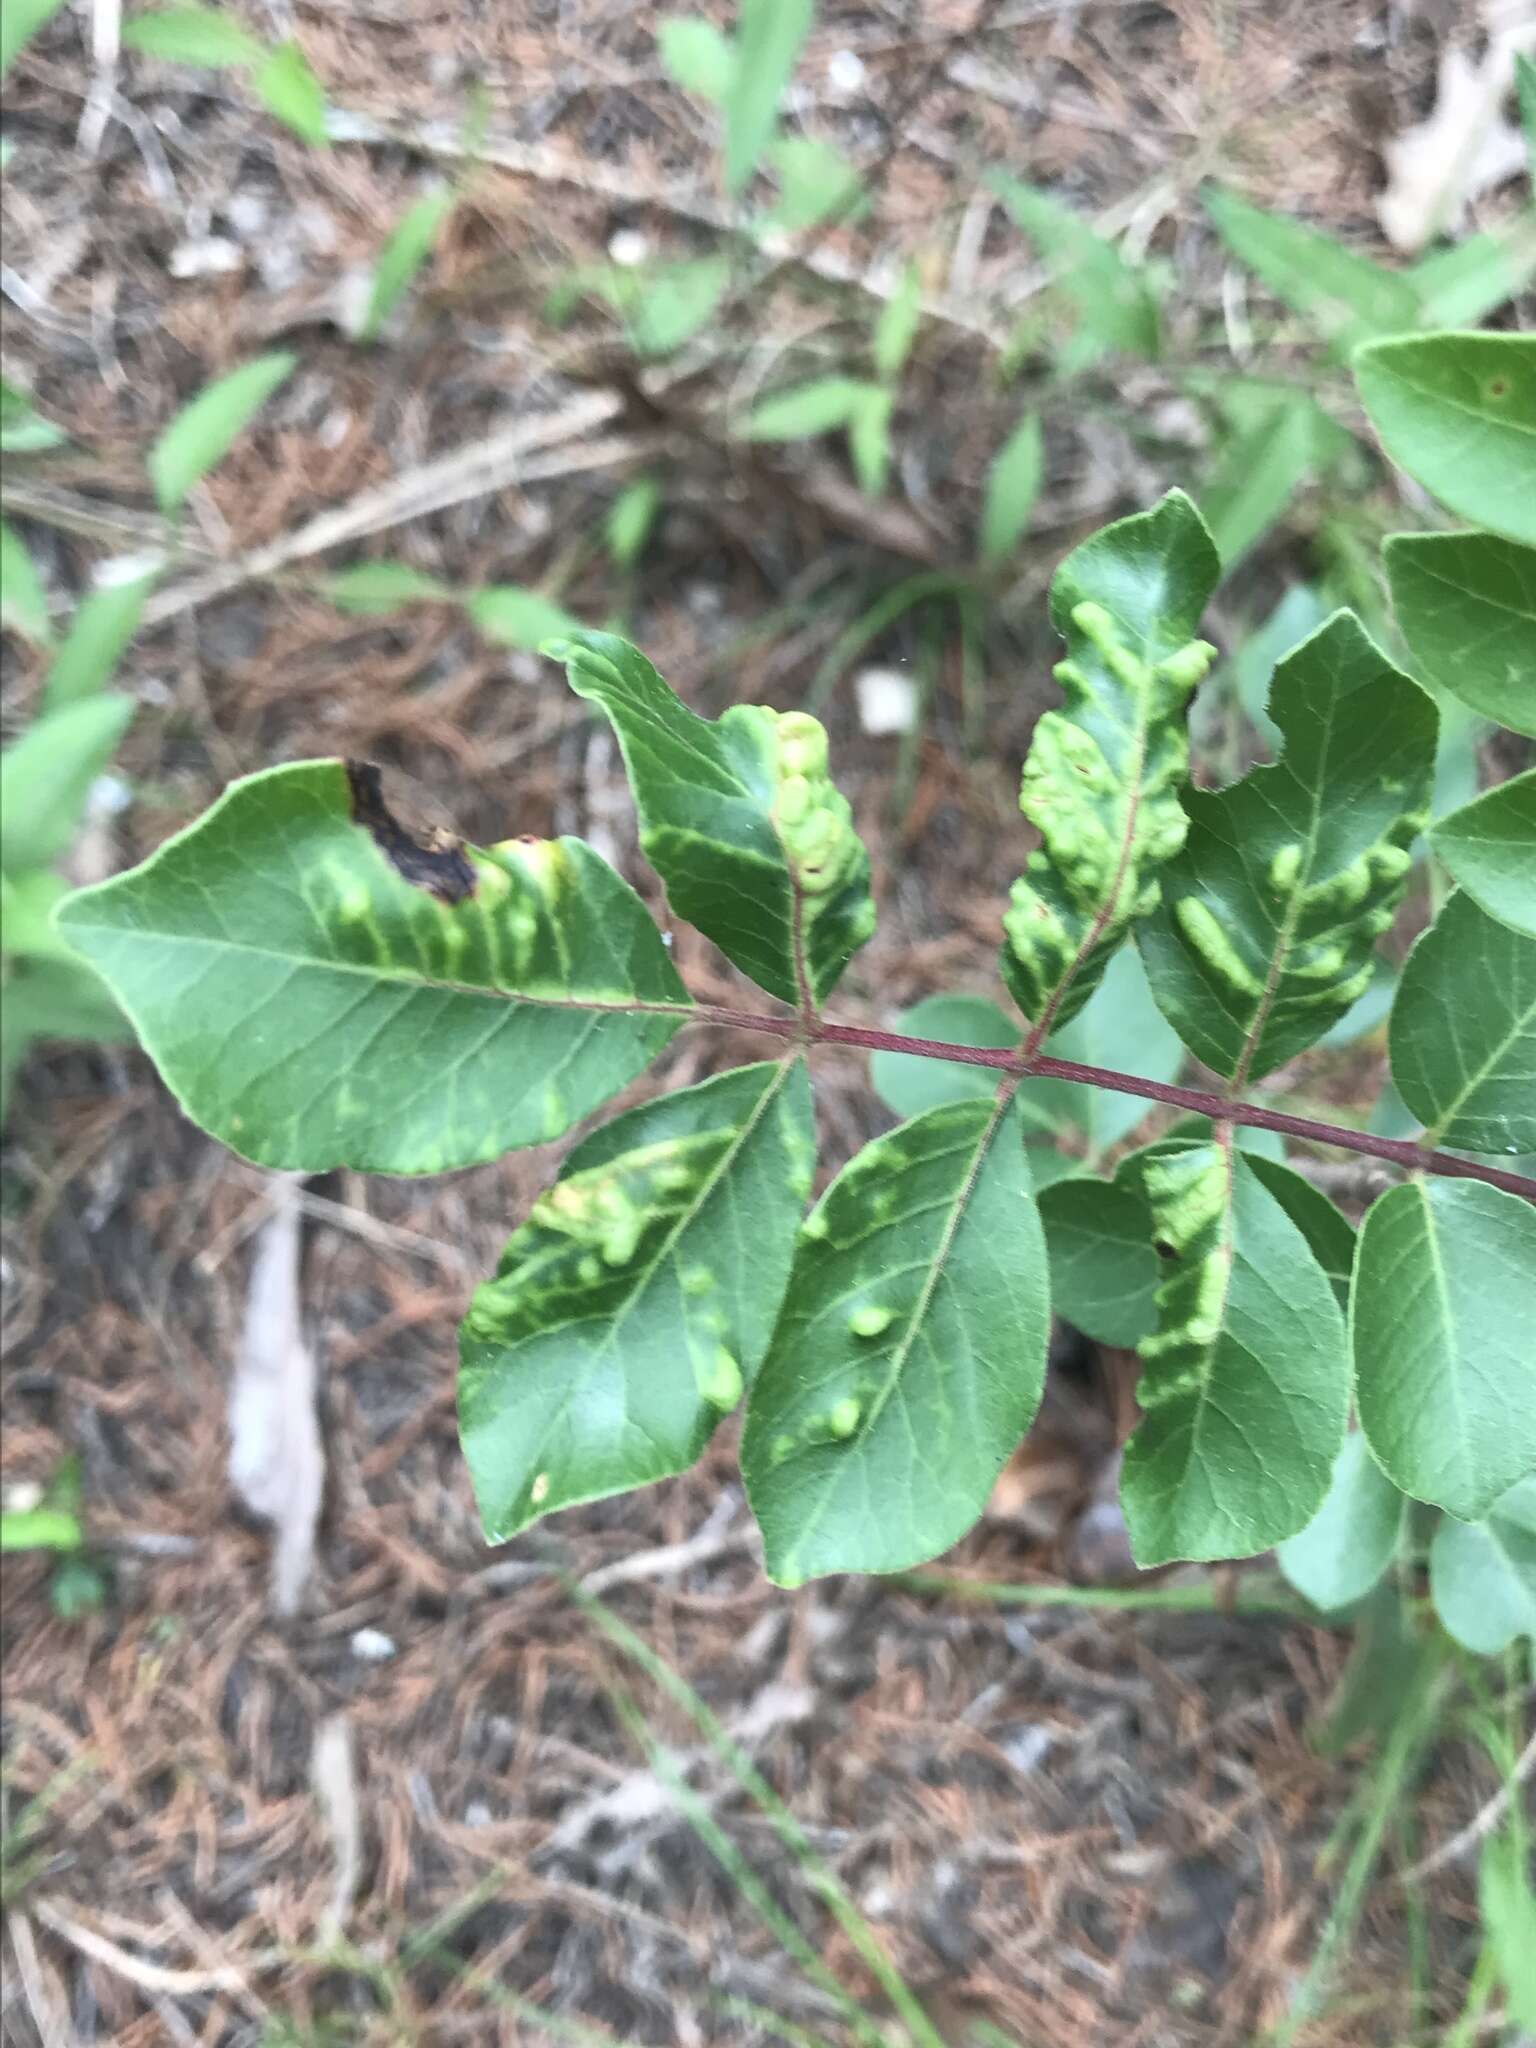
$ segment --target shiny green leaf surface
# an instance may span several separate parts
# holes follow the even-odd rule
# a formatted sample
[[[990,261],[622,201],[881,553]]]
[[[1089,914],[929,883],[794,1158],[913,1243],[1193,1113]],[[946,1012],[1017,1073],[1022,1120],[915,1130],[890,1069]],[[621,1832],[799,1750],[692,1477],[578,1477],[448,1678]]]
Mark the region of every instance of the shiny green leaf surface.
[[[1240,1087],[1274,1070],[1322,1036],[1370,986],[1376,941],[1391,925],[1411,867],[1410,846],[1428,818],[1438,719],[1432,701],[1380,653],[1351,614],[1341,611],[1277,665],[1268,708],[1284,740],[1280,759],[1222,790],[1187,792],[1188,838],[1164,874],[1161,905],[1137,930],[1153,993],[1169,1021],[1199,1058]]]
[[[1466,890],[1458,890],[1417,940],[1404,967],[1388,1026],[1392,1073],[1403,1100],[1427,1128],[1430,1142],[1481,1152],[1515,1154],[1536,1150],[1536,941],[1487,914]]]
[[[1184,708],[1213,651],[1191,636],[1219,575],[1219,561],[1199,514],[1184,494],[1172,491],[1153,511],[1114,523],[1074,550],[1059,567],[1052,586],[1051,620],[1068,645],[1070,657],[1056,668],[1067,706],[1039,718],[1023,772],[1019,806],[1043,839],[1012,891],[1000,964],[1005,983],[1041,1040],[1082,1009],[1134,918],[1148,915],[1160,896],[1159,870],[1183,844],[1187,821],[1177,793],[1189,760]]]
[[[1536,1472],[1536,1211],[1517,1196],[1479,1183],[1433,1179],[1396,1186],[1372,1205],[1360,1229],[1351,1306],[1351,1333],[1360,1421],[1378,1463],[1401,1490],[1465,1520],[1480,1518],[1512,1486]]]
[[[982,1512],[998,1474],[1032,1419],[1042,1391],[1049,1318],[1045,1249],[1017,1116],[980,1101],[937,1107],[865,1147],[838,1176],[801,1229],[784,1308],[751,1395],[741,1454],[749,1497],[764,1534],[768,1572],[781,1585],[831,1572],[899,1570],[933,1556],[958,1539]]]
[[[1536,545],[1536,359],[1536,335],[1452,332],[1378,341],[1357,352],[1353,362],[1361,398],[1388,455],[1457,514],[1473,524],[1529,546]]]
[[[1209,1559],[1253,1554],[1305,1528],[1326,1496],[1346,1426],[1349,1388],[1344,1320],[1328,1278],[1304,1237],[1240,1150],[1211,1144],[1147,1156],[1144,1176],[1165,1276],[1157,1293],[1158,1329],[1140,1345],[1144,1369],[1138,1396],[1145,1415],[1126,1447],[1121,1493],[1136,1561],[1144,1567],[1184,1558]]]
[[[867,855],[854,829],[848,804],[829,781],[825,730],[806,714],[738,704],[712,722],[691,712],[638,650],[612,635],[582,631],[545,649],[565,664],[572,689],[605,709],[619,738],[639,814],[642,849],[666,884],[673,910],[708,936],[761,987],[788,1003],[824,996],[875,925]]]
[[[1522,1636],[1536,1642],[1536,1477],[1518,1483],[1496,1501],[1483,1520],[1467,1523],[1448,1517],[1438,1527],[1430,1548],[1430,1587],[1437,1613],[1449,1633],[1465,1648],[1481,1655],[1497,1655]]]
[[[557,1137],[635,1077],[684,1021],[690,1004],[654,925],[636,895],[580,840],[514,841],[488,851],[420,845],[378,805],[359,804],[344,762],[319,760],[276,768],[234,783],[206,814],[134,871],[71,897],[56,914],[59,929],[111,987],[168,1084],[193,1120],[257,1163],[315,1172],[342,1164],[399,1175],[444,1171]]]
[[[804,1063],[795,1060],[740,1068],[629,1111],[584,1140],[508,1244],[495,1278],[478,1288],[461,1332],[460,1429],[488,1539],[502,1542],[542,1514],[682,1472],[697,1460],[720,1418],[736,1406],[766,1347],[783,1292],[815,1157],[814,1117]]]
[[[1499,784],[1435,825],[1430,835],[1433,848],[1458,884],[1489,914],[1527,937],[1536,938],[1536,772],[1535,768]]]
[[[1335,1463],[1328,1493],[1313,1520],[1301,1531],[1278,1546],[1277,1558],[1286,1579],[1321,1611],[1345,1609],[1365,1597],[1388,1570],[1396,1554],[1404,1526],[1405,1499],[1371,1457],[1365,1436],[1358,1429],[1347,1437]]]
[[[1414,657],[1429,676],[1471,708],[1519,732],[1536,737],[1536,550],[1485,533],[1395,535],[1385,542],[1384,555],[1397,621]]]

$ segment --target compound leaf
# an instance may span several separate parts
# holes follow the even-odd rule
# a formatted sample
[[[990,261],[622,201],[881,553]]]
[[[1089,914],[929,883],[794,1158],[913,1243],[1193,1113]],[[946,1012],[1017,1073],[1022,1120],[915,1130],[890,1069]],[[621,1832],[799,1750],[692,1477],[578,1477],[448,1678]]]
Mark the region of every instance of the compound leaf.
[[[1360,1421],[1379,1464],[1401,1490],[1469,1521],[1487,1514],[1502,1494],[1536,1468],[1536,1210],[1516,1196],[1476,1181],[1435,1179],[1396,1186],[1371,1205],[1359,1232],[1351,1308],[1351,1333]]]
[[[1327,1612],[1349,1607],[1366,1596],[1392,1564],[1403,1530],[1405,1499],[1371,1457],[1364,1434],[1356,1429],[1345,1440],[1336,1461],[1326,1497],[1310,1524],[1278,1547],[1278,1562],[1287,1580],[1318,1609]]]
[[[1353,252],[1332,237],[1304,223],[1254,207],[1225,190],[1209,186],[1201,193],[1206,209],[1226,244],[1274,293],[1340,349],[1419,325],[1419,296],[1409,280]]]
[[[1348,1370],[1344,1320],[1328,1277],[1301,1233],[1241,1150],[1217,1144],[1149,1154],[1143,1172],[1166,1276],[1158,1292],[1158,1331],[1140,1346],[1144,1369],[1139,1394],[1145,1417],[1127,1444],[1121,1487],[1133,1552],[1140,1565],[1253,1554],[1303,1529],[1325,1498],[1348,1418]]]
[[[1268,706],[1285,740],[1280,759],[1222,790],[1185,793],[1189,837],[1164,874],[1161,906],[1139,927],[1138,940],[1154,993],[1166,1017],[1200,1059],[1240,1086],[1273,1070],[1319,1039],[1370,986],[1375,942],[1392,923],[1411,867],[1410,844],[1426,822],[1435,762],[1437,712],[1431,700],[1379,652],[1351,613],[1340,611],[1277,665]]]
[[[1356,381],[1363,404],[1389,457],[1462,518],[1518,542],[1536,546],[1536,491],[1530,486],[1536,455],[1536,335],[1448,332],[1378,341],[1356,352]]]
[[[504,1541],[542,1514],[688,1470],[753,1378],[779,1308],[815,1160],[814,1116],[804,1062],[794,1058],[731,1071],[623,1114],[578,1145],[506,1247],[495,1278],[478,1288],[461,1331],[461,1435],[489,1541]]]
[[[1529,937],[1536,938],[1536,768],[1493,788],[1433,826],[1430,836],[1434,850],[1462,888],[1489,914]]]
[[[790,1004],[823,997],[875,926],[868,857],[853,827],[849,805],[829,780],[825,729],[806,713],[737,704],[711,722],[689,710],[639,651],[614,635],[583,631],[550,644],[545,651],[565,664],[572,689],[604,708],[620,741],[639,815],[641,846],[665,883],[674,911],[712,939],[759,986]]]
[[[1404,967],[1389,1023],[1389,1049],[1394,1079],[1404,1102],[1427,1128],[1427,1142],[1478,1151],[1516,1154],[1536,1150],[1536,941],[1487,914],[1466,890],[1457,890],[1415,944]]]
[[[336,759],[280,766],[234,783],[206,814],[133,871],[70,897],[56,913],[59,929],[102,975],[188,1115],[237,1151],[261,1164],[314,1172],[341,1165],[401,1175],[445,1171],[556,1137],[632,1080],[685,1021],[690,1002],[653,923],[635,893],[580,840],[519,840],[485,851],[448,842],[418,844],[382,805],[376,771]]]
[[[1050,1314],[1045,1249],[1016,1113],[981,1101],[941,1105],[871,1143],[844,1168],[801,1229],[784,1308],[750,1398],[740,1457],[749,1497],[764,1534],[769,1575],[786,1586],[832,1571],[896,1571],[930,1557],[956,1541],[983,1511],[998,1473],[1032,1420],[1042,1390]]]
[[[1430,1547],[1430,1586],[1437,1614],[1452,1638],[1479,1655],[1497,1655],[1521,1636],[1536,1640],[1536,1477],[1519,1482],[1500,1497],[1483,1520],[1467,1523],[1447,1517],[1438,1527]]]
[[[1023,770],[1020,807],[1044,841],[1013,888],[1001,961],[1002,976],[1040,1042],[1084,1005],[1133,919],[1149,914],[1159,898],[1158,870],[1182,845],[1187,823],[1177,795],[1189,755],[1182,710],[1214,651],[1191,635],[1221,570],[1210,536],[1191,500],[1175,490],[1150,512],[1114,523],[1083,543],[1063,561],[1052,584],[1051,617],[1071,653],[1056,669],[1068,706],[1040,717]]]
[[[1385,541],[1384,555],[1397,621],[1410,650],[1429,676],[1468,706],[1520,733],[1536,737],[1536,551],[1485,533],[1395,535]]]

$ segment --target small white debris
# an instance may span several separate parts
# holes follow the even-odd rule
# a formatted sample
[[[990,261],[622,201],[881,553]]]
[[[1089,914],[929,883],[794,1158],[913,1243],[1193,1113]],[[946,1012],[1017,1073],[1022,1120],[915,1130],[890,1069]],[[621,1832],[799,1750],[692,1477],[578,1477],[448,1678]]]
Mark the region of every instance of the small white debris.
[[[649,239],[642,231],[631,228],[616,230],[608,243],[608,254],[611,261],[620,267],[635,268],[644,263],[651,254],[651,244]]]
[[[258,193],[247,191],[233,194],[221,210],[230,227],[235,233],[244,237],[252,237],[267,225],[269,209],[267,200]]]
[[[870,667],[859,672],[854,683],[861,724],[866,734],[876,736],[906,733],[911,730],[916,717],[917,687],[911,676],[889,668]]]
[[[315,437],[320,446],[329,451],[341,447],[353,425],[353,415],[347,407],[337,406],[330,410],[320,424]]]
[[[36,1481],[18,1481],[6,1488],[3,1495],[3,1504],[6,1512],[21,1514],[29,1513],[41,1506],[45,1493],[43,1485]]]
[[[464,1818],[466,1825],[479,1827],[489,1825],[493,1819],[492,1809],[484,1800],[475,1800],[468,1803],[465,1809]]]
[[[833,53],[827,63],[827,78],[830,89],[839,98],[848,99],[859,93],[866,83],[866,68],[858,55],[850,49],[844,48]]]
[[[147,676],[139,679],[135,692],[140,702],[156,707],[161,707],[172,702],[173,692],[165,680],[157,676]]]
[[[132,786],[121,777],[113,774],[105,774],[95,779],[90,788],[87,807],[90,814],[96,817],[109,817],[121,814],[133,801]]]
[[[546,1471],[536,1476],[530,1490],[530,1500],[533,1505],[539,1505],[547,1498],[550,1487],[550,1476]]]
[[[223,236],[210,235],[199,238],[183,240],[172,249],[168,263],[170,274],[176,279],[193,279],[206,276],[230,274],[242,268],[245,260],[243,252],[237,243]]]
[[[138,580],[160,569],[165,561],[164,553],[155,549],[134,554],[108,558],[97,565],[92,573],[92,588],[97,591],[118,587]]]
[[[354,1632],[350,1640],[350,1647],[353,1655],[362,1661],[370,1663],[381,1663],[393,1657],[397,1651],[397,1645],[393,1638],[381,1631],[370,1627],[363,1627]]]

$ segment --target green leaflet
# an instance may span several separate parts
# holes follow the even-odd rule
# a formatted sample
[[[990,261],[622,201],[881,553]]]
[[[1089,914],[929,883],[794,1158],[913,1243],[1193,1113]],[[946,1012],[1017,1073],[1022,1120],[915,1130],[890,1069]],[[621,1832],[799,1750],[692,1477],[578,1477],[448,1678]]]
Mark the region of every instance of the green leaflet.
[[[188,1115],[243,1155],[263,1164],[314,1172],[341,1165],[402,1175],[450,1170],[556,1137],[633,1079],[685,1021],[690,1001],[641,902],[582,841],[516,841],[491,849],[418,847],[381,805],[374,772],[320,759],[276,768],[235,782],[206,814],[133,871],[70,897],[57,912],[58,929],[104,978]]]
[[[1496,1655],[1521,1636],[1536,1640],[1536,1477],[1518,1483],[1498,1499],[1484,1519],[1467,1524],[1447,1517],[1437,1530],[1430,1549],[1430,1580],[1435,1609],[1448,1632],[1465,1648],[1482,1655]]]
[[[488,1539],[502,1542],[542,1514],[682,1472],[697,1460],[720,1418],[737,1404],[768,1342],[790,1268],[795,1236],[814,1170],[815,1131],[810,1088],[802,1059],[734,1070],[621,1115],[578,1146],[505,1249],[496,1277],[477,1290],[461,1333],[460,1428]]]
[[[1114,523],[1080,545],[1061,565],[1052,584],[1051,616],[1071,655],[1056,668],[1068,705],[1039,719],[1023,772],[1020,807],[1044,841],[1012,891],[1001,961],[1002,975],[1040,1042],[1084,1005],[1133,918],[1149,914],[1159,898],[1156,870],[1179,849],[1187,826],[1177,793],[1187,766],[1188,746],[1182,713],[1214,650],[1191,636],[1221,570],[1215,550],[1193,502],[1175,490],[1150,512]]]
[[[1459,885],[1488,913],[1528,937],[1536,939],[1536,772],[1535,768],[1494,787],[1435,825],[1430,835],[1433,848]]]
[[[979,1101],[941,1105],[870,1144],[845,1167],[802,1227],[783,1310],[749,1402],[740,1458],[751,1503],[764,1533],[769,1576],[787,1586],[830,1571],[896,1571],[931,1557],[956,1541],[982,1513],[999,1471],[1032,1420],[1043,1386],[1049,1312],[1044,1246],[1016,1113]]]
[[[1465,890],[1458,890],[1415,944],[1404,968],[1388,1026],[1392,1074],[1404,1102],[1426,1127],[1428,1143],[1512,1155],[1536,1150],[1536,941],[1487,914]]]
[[[1325,1613],[1350,1606],[1368,1594],[1392,1564],[1403,1530],[1405,1499],[1371,1457],[1364,1434],[1357,1430],[1348,1435],[1336,1461],[1327,1496],[1309,1525],[1278,1547],[1278,1562],[1288,1582]]]
[[[1361,399],[1388,455],[1462,518],[1514,541],[1536,546],[1536,492],[1530,483],[1536,462],[1536,335],[1451,332],[1378,341],[1356,352],[1354,366]]]
[[[1420,297],[1409,279],[1351,251],[1331,236],[1297,221],[1251,206],[1225,190],[1209,186],[1201,193],[1207,210],[1229,248],[1281,298],[1340,349],[1418,325]]]
[[[1403,1491],[1469,1521],[1485,1515],[1509,1487],[1536,1471],[1536,1210],[1518,1197],[1478,1182],[1442,1179],[1408,1183],[1390,1190],[1370,1207],[1359,1232],[1351,1309],[1351,1334],[1360,1421],[1379,1465]]]
[[[121,692],[99,693],[37,717],[0,756],[0,871],[12,876],[51,862],[66,850],[80,825],[94,780],[103,772],[137,709],[134,699]]]
[[[1156,1292],[1161,1280],[1161,1261],[1152,1246],[1153,1222],[1142,1178],[1144,1161],[1138,1154],[1122,1161],[1111,1183],[1092,1177],[1063,1178],[1040,1192],[1040,1213],[1047,1243],[1053,1311],[1099,1343],[1129,1348],[1138,1344],[1156,1327]]]
[[[1397,620],[1409,649],[1430,677],[1478,712],[1529,736],[1536,736],[1536,550],[1481,533],[1395,535],[1387,539],[1383,550]]]
[[[815,718],[739,704],[712,722],[690,712],[640,652],[611,634],[569,633],[545,651],[565,663],[572,689],[605,709],[620,741],[639,814],[642,847],[666,885],[673,910],[712,939],[758,985],[788,1003],[825,996],[875,926],[868,857],[852,825],[850,808],[828,778],[826,734]]]
[[[1184,1559],[1213,1559],[1253,1554],[1304,1528],[1326,1496],[1348,1417],[1348,1372],[1344,1321],[1329,1280],[1301,1233],[1240,1150],[1212,1144],[1147,1156],[1144,1173],[1166,1275],[1158,1294],[1159,1330],[1141,1345],[1144,1368],[1139,1394],[1145,1417],[1127,1444],[1121,1490],[1134,1554],[1143,1567]]]
[[[1302,1175],[1282,1162],[1254,1150],[1252,1141],[1270,1134],[1238,1127],[1233,1131],[1237,1144],[1244,1149],[1253,1172],[1299,1230],[1332,1285],[1341,1307],[1347,1309],[1355,1249],[1355,1230],[1331,1200]]]
[[[995,171],[988,180],[1012,217],[1037,246],[1054,271],[1057,287],[1076,307],[1081,333],[1102,347],[1154,359],[1160,351],[1160,321],[1157,303],[1148,275],[1129,264],[1116,245],[1100,236],[1089,223],[1047,192]]]
[[[1378,651],[1352,614],[1340,611],[1276,667],[1268,709],[1285,739],[1281,758],[1224,790],[1187,792],[1188,839],[1165,873],[1161,905],[1137,932],[1154,994],[1167,1018],[1198,1057],[1240,1087],[1280,1066],[1322,1036],[1369,987],[1376,941],[1392,923],[1412,863],[1408,847],[1427,821],[1438,723],[1432,701]]]

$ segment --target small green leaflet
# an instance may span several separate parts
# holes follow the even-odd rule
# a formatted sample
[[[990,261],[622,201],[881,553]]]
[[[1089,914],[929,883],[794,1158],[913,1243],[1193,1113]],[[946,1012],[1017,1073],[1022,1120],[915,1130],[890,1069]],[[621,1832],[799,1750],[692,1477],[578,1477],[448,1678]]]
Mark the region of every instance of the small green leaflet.
[[[1516,2040],[1536,2034],[1536,1890],[1530,1875],[1530,1826],[1515,1800],[1505,1825],[1484,1842],[1479,1868],[1479,1906],[1488,1952],[1496,1965],[1505,1996],[1505,2017],[1516,2031]],[[1536,68],[1523,58],[1522,95],[1532,159],[1536,164]]]
[[[1080,333],[1098,347],[1155,359],[1161,349],[1158,305],[1146,275],[1126,261],[1119,249],[1052,195],[998,171],[988,178],[1010,215],[1035,244],[1056,272],[1055,283],[1076,309]]]
[[[1460,886],[1489,914],[1530,938],[1536,939],[1536,768],[1492,788],[1433,827],[1430,837],[1435,851]]]
[[[1327,1495],[1310,1524],[1278,1547],[1278,1561],[1287,1581],[1317,1608],[1327,1613],[1348,1607],[1366,1596],[1386,1572],[1396,1555],[1404,1525],[1405,1499],[1371,1457],[1364,1434],[1357,1430],[1348,1435],[1337,1458]]]
[[[1177,795],[1189,758],[1183,711],[1214,650],[1191,636],[1220,573],[1219,560],[1199,514],[1183,492],[1170,492],[1153,511],[1114,523],[1079,546],[1061,564],[1052,583],[1051,616],[1071,656],[1055,668],[1068,704],[1039,718],[1024,767],[1019,806],[1044,840],[1012,892],[1001,959],[1003,979],[1040,1040],[1081,1010],[1133,919],[1146,916],[1159,900],[1159,869],[1182,845],[1187,823]]]
[[[1400,1489],[1470,1522],[1488,1513],[1503,1493],[1536,1470],[1536,1209],[1516,1196],[1471,1180],[1433,1179],[1394,1187],[1369,1208],[1359,1234],[1351,1308],[1351,1333],[1360,1421],[1377,1461]]]
[[[267,47],[226,13],[211,7],[188,5],[169,9],[145,11],[134,15],[122,27],[121,40],[124,47],[169,62],[179,62],[199,67],[216,68],[259,65]]]
[[[1227,573],[1280,520],[1301,484],[1325,467],[1335,451],[1329,446],[1331,425],[1309,394],[1291,392],[1272,402],[1255,423],[1228,440],[1201,492],[1201,509]]]
[[[642,849],[664,881],[675,913],[697,927],[762,988],[789,1003],[824,997],[875,925],[868,857],[853,827],[849,806],[828,778],[825,730],[806,714],[738,704],[712,722],[691,712],[638,650],[612,635],[580,631],[544,649],[565,664],[572,689],[605,709],[620,741],[640,819]]]
[[[1189,837],[1164,874],[1161,906],[1137,930],[1153,993],[1168,1020],[1198,1057],[1239,1087],[1270,1072],[1319,1039],[1370,986],[1375,942],[1391,925],[1411,867],[1410,846],[1428,819],[1438,718],[1432,701],[1378,651],[1351,613],[1339,612],[1278,664],[1268,708],[1284,739],[1280,759],[1222,790],[1186,792]]]
[[[9,523],[0,520],[0,625],[18,633],[37,646],[45,648],[52,644],[47,597],[29,551]]]
[[[1030,1423],[1042,1392],[1050,1312],[1044,1246],[1017,1115],[981,1101],[937,1107],[867,1146],[838,1176],[802,1228],[784,1306],[749,1402],[740,1460],[751,1503],[764,1533],[768,1574],[791,1586],[832,1571],[896,1571],[933,1556],[955,1542],[983,1511],[998,1473]]]
[[[795,1059],[736,1069],[621,1115],[577,1146],[507,1247],[495,1278],[478,1288],[461,1332],[460,1427],[488,1539],[503,1542],[541,1514],[686,1471],[752,1380],[777,1314],[815,1161],[814,1117],[804,1062]]]
[[[1038,414],[1025,413],[999,451],[989,470],[979,534],[980,556],[985,566],[994,567],[1006,560],[1025,533],[1040,487],[1043,471],[1043,438]]]
[[[191,488],[220,461],[254,415],[291,373],[298,359],[292,352],[276,352],[257,358],[212,383],[187,404],[155,442],[147,461],[161,511],[169,516],[178,511]]]
[[[431,256],[441,229],[456,203],[457,194],[453,186],[444,184],[428,191],[410,206],[390,234],[375,264],[372,288],[358,331],[361,340],[376,340],[387,318]]]
[[[779,391],[756,404],[746,428],[747,438],[772,441],[793,441],[814,437],[844,426],[852,420],[874,387],[864,381],[841,376],[818,379]]]
[[[742,192],[773,136],[780,97],[791,76],[801,46],[813,23],[813,0],[740,0],[739,23],[728,77],[724,79],[723,107],[726,131],[725,182],[728,193]]]
[[[1478,712],[1528,736],[1536,736],[1536,551],[1485,533],[1395,535],[1385,542],[1384,555],[1397,621],[1414,657],[1433,680]]]
[[[43,709],[47,714],[100,692],[111,679],[121,655],[137,630],[145,603],[161,572],[160,564],[114,582],[101,584],[80,602],[65,638],[52,659],[44,684]]]
[[[1282,299],[1342,350],[1382,334],[1396,333],[1419,325],[1419,296],[1408,279],[1352,252],[1332,237],[1301,222],[1251,206],[1226,190],[1209,186],[1201,193],[1208,213],[1231,250]]]
[[[1284,1163],[1283,1157],[1272,1157],[1258,1149],[1258,1142],[1277,1134],[1238,1125],[1233,1134],[1258,1179],[1281,1206],[1302,1235],[1333,1287],[1341,1308],[1347,1309],[1355,1249],[1355,1230],[1332,1201],[1301,1174]]]
[[[730,42],[713,24],[698,18],[673,16],[662,19],[657,26],[657,46],[664,66],[682,89],[714,103],[722,102],[728,92],[736,63]]]
[[[296,41],[287,40],[271,51],[258,66],[252,78],[256,93],[271,114],[312,147],[325,147],[327,139],[325,92]]]
[[[1463,1647],[1480,1655],[1497,1655],[1522,1636],[1536,1642],[1536,1477],[1518,1483],[1497,1500],[1484,1519],[1469,1523],[1447,1517],[1437,1530],[1430,1549],[1430,1582],[1435,1608],[1446,1629]]]
[[[1427,1142],[1481,1152],[1517,1154],[1536,1150],[1536,941],[1487,914],[1466,890],[1458,890],[1415,944],[1404,967],[1388,1030],[1392,1073],[1403,1100],[1427,1128]]]
[[[90,697],[38,718],[0,756],[0,869],[10,876],[52,862],[69,847],[83,814],[93,781],[103,772],[137,708],[133,699],[115,691]]]
[[[63,4],[63,0],[7,0],[0,17],[0,78],[5,75],[26,43],[43,28]]]
[[[1301,1530],[1322,1505],[1346,1429],[1349,1383],[1344,1320],[1327,1276],[1300,1231],[1240,1150],[1211,1144],[1148,1156],[1143,1174],[1165,1266],[1157,1333],[1142,1343],[1141,1422],[1126,1447],[1121,1493],[1135,1558],[1144,1567],[1185,1559],[1213,1559],[1253,1554]]]
[[[452,599],[454,593],[437,578],[406,563],[376,560],[361,562],[326,577],[321,587],[332,604],[346,613],[359,616],[388,616],[412,603]]]
[[[1447,332],[1379,341],[1356,352],[1354,364],[1360,396],[1388,455],[1453,511],[1471,523],[1527,545],[1536,545],[1536,492],[1530,484],[1536,459],[1536,335]]]
[[[557,1137],[634,1078],[685,1021],[690,1002],[653,924],[635,893],[580,840],[515,840],[490,850],[420,847],[381,805],[374,771],[324,759],[275,768],[237,782],[198,820],[135,870],[69,898],[56,914],[60,932],[103,976],[187,1114],[234,1149],[259,1163],[316,1173],[341,1164],[398,1175],[446,1171]]]

